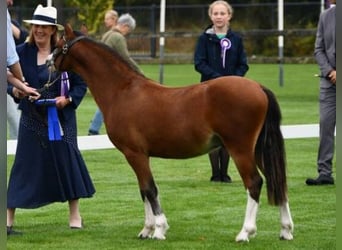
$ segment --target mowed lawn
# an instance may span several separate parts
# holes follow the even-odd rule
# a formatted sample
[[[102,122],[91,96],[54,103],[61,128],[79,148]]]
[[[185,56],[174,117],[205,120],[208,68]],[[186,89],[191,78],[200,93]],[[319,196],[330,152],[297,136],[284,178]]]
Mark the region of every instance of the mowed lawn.
[[[140,240],[136,237],[144,225],[144,210],[135,175],[121,153],[114,149],[87,151],[82,152],[97,191],[93,198],[81,200],[81,211],[85,226],[83,230],[69,230],[68,225],[68,214],[67,203],[58,203],[32,210],[18,209],[15,228],[25,233],[21,236],[8,238],[7,249],[155,249],[270,249],[336,249],[336,186],[310,187],[305,185],[305,178],[316,176],[316,164],[318,137],[307,139],[286,139],[290,207],[295,225],[293,241],[280,241],[278,237],[280,232],[279,209],[267,204],[265,185],[263,188],[257,221],[258,231],[256,237],[251,239],[249,243],[237,244],[234,240],[243,223],[247,196],[233,162],[230,163],[229,172],[234,182],[230,184],[213,183],[209,182],[211,170],[207,155],[185,160],[176,160],[151,158],[151,166],[159,190],[161,203],[170,225],[166,241]],[[247,76],[263,84],[273,90],[279,101],[283,115],[283,124],[305,124],[318,122],[318,79],[313,76],[319,71],[316,65],[284,65],[284,86],[280,87],[278,77],[278,65],[251,64]],[[169,86],[181,86],[198,83],[200,75],[195,72],[192,65],[164,65],[164,85]],[[89,92],[78,109],[78,123],[79,135],[86,135],[90,121],[97,108]],[[152,79],[159,80],[159,65],[141,65],[145,74]],[[14,157],[8,156],[8,174]],[[106,133],[103,127],[101,134]]]

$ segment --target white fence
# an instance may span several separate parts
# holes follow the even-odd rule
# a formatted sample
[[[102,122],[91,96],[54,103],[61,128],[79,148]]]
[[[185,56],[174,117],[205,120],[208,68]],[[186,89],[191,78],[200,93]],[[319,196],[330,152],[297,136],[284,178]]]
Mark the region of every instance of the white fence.
[[[319,136],[319,128],[318,124],[307,124],[303,125],[287,125],[281,126],[282,133],[285,139],[309,138],[314,138]],[[78,139],[79,150],[96,150],[103,149],[114,148],[114,146],[110,141],[107,135],[96,135],[92,136],[79,136]],[[16,150],[17,140],[7,140],[7,155],[14,155]]]

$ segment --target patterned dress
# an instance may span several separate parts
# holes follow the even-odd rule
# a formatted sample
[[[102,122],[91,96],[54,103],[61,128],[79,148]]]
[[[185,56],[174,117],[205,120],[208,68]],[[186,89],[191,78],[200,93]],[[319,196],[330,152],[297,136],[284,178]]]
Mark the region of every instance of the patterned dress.
[[[72,98],[73,102],[57,112],[62,134],[61,140],[50,140],[48,134],[48,123],[47,106],[41,105],[37,105],[26,98],[20,100],[19,107],[22,111],[20,122],[17,148],[14,163],[9,177],[7,199],[7,208],[37,208],[55,202],[64,202],[69,200],[90,197],[96,192],[84,161],[78,148],[77,139],[76,109],[86,92],[86,86],[83,81],[78,75],[68,72],[70,84],[69,94]],[[25,79],[33,87],[40,88],[48,81],[49,73],[46,65],[37,65],[36,59],[38,50],[35,46],[25,43],[17,48]],[[61,81],[57,80],[55,83],[42,93],[41,99],[46,98],[53,98],[61,95]],[[51,80],[57,77],[55,73]]]

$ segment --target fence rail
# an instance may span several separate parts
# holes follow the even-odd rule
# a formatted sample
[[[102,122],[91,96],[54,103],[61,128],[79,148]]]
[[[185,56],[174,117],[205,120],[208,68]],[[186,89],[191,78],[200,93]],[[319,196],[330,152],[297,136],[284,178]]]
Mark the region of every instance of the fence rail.
[[[318,124],[305,124],[303,125],[285,125],[281,126],[282,133],[285,139],[290,139],[311,138],[315,138],[319,136],[319,128]],[[80,136],[76,139],[78,139],[78,146],[81,151],[88,150],[93,150],[106,149],[115,148],[109,139],[107,135],[96,135],[94,136]],[[7,140],[7,155],[14,155],[16,150],[17,142],[16,140]]]

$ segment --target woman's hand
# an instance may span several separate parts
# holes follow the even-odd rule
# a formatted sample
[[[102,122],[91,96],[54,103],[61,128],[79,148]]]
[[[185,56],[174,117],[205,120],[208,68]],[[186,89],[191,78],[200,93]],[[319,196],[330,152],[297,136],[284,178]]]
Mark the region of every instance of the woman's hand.
[[[55,98],[56,102],[56,105],[57,109],[63,109],[63,108],[71,103],[70,98],[69,98],[65,96],[59,96]]]

